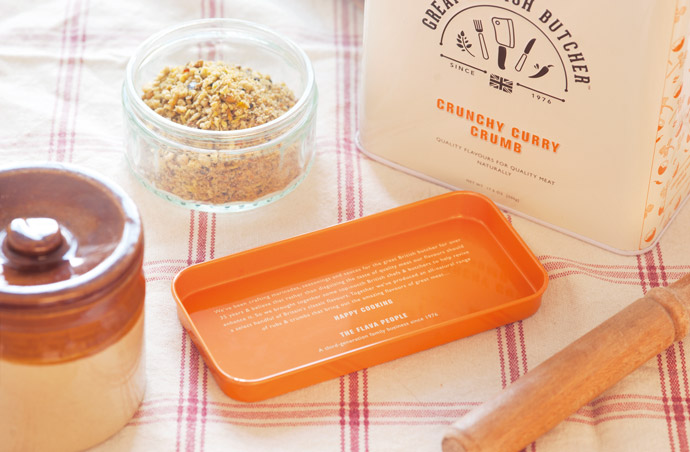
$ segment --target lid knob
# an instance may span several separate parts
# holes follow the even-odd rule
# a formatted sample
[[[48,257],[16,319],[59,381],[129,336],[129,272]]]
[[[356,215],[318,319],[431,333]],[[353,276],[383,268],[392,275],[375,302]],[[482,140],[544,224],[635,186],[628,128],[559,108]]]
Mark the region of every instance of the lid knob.
[[[63,236],[58,222],[51,218],[16,218],[6,227],[6,244],[13,251],[19,254],[30,257],[35,257],[48,255],[58,249],[63,243]]]

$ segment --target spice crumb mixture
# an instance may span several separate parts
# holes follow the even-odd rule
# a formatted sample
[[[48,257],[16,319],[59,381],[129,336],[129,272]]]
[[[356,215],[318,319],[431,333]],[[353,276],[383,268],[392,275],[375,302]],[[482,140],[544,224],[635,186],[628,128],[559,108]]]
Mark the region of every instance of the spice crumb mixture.
[[[261,125],[279,117],[296,103],[295,95],[284,83],[273,83],[270,77],[245,67],[229,65],[223,62],[198,60],[182,66],[164,68],[152,83],[144,87],[142,98],[147,105],[158,114],[176,123],[198,129],[218,131],[240,130]],[[237,154],[223,151],[241,148],[242,144],[226,145],[220,142],[207,151],[163,148],[155,150],[149,165],[149,178],[157,187],[184,200],[214,204],[251,201],[282,190],[297,179],[301,172],[300,146],[296,144],[278,144],[269,148]],[[255,139],[248,146],[257,144]]]
[[[272,83],[271,77],[241,66],[231,66],[223,62],[205,61],[200,60],[184,66],[165,68],[151,85],[144,87],[143,101],[157,113],[177,123],[192,127],[208,130],[236,130],[257,126],[277,118],[295,104],[295,95],[283,84]]]

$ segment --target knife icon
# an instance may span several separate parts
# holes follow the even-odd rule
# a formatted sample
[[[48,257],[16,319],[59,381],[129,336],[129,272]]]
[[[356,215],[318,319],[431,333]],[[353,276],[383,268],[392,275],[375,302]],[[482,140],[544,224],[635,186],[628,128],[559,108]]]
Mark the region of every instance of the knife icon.
[[[505,64],[507,53],[507,48],[514,48],[515,42],[515,37],[513,21],[509,18],[492,17],[492,22],[495,32],[495,37],[496,41],[499,45],[498,54],[498,65],[501,70],[505,69]]]
[[[524,50],[515,67],[516,71],[521,71],[526,60],[527,56],[530,52],[536,40],[536,38],[532,38],[527,44]]]

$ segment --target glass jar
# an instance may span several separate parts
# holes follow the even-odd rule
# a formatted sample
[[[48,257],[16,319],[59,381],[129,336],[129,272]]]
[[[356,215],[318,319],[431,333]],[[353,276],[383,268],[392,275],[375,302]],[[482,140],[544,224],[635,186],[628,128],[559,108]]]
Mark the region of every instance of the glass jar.
[[[94,173],[61,164],[0,167],[0,328],[0,435],[3,451],[69,451],[85,449],[101,442],[122,428],[131,418],[143,398],[145,387],[144,354],[144,310],[145,282],[142,268],[143,254],[143,232],[136,206],[122,190]]]
[[[269,203],[282,197],[296,187],[307,174],[314,157],[314,129],[318,94],[313,70],[307,55],[291,41],[261,26],[248,22],[230,19],[204,19],[190,22],[159,32],[142,43],[128,63],[122,93],[126,130],[126,154],[131,169],[141,182],[153,192],[174,203],[199,210],[215,212],[248,210]],[[156,113],[142,99],[144,85],[152,83],[163,68],[181,66],[201,59],[218,61],[251,69],[270,77],[276,83],[283,83],[295,94],[296,103],[283,114],[264,124],[244,129],[225,131],[204,130],[176,123]]]

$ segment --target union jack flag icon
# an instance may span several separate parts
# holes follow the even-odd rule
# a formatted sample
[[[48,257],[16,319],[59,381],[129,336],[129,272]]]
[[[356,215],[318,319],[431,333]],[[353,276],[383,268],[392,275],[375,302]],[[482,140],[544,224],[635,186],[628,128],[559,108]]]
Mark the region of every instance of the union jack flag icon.
[[[495,74],[490,74],[490,78],[489,85],[494,88],[502,91],[508,93],[512,93],[513,89],[513,82],[507,78],[501,77]]]

